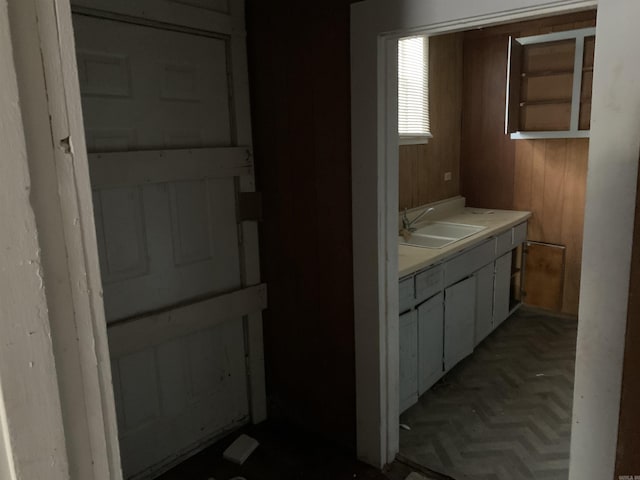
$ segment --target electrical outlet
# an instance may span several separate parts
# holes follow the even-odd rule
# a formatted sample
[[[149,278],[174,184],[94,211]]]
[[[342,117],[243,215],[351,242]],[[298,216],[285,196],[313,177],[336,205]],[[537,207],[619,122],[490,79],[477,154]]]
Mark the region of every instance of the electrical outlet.
[[[445,172],[444,175],[444,181],[451,181],[452,179],[452,173],[450,172]]]

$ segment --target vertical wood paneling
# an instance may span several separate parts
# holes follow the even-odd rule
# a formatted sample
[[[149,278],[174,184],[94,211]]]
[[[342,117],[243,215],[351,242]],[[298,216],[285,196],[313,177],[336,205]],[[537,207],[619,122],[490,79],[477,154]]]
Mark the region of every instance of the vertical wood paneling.
[[[527,304],[551,310],[558,311],[562,308],[563,297],[565,262],[565,248],[559,245],[536,243],[529,243],[527,247],[526,264],[525,268],[526,274],[524,286],[525,296],[524,300]]]
[[[417,181],[419,164],[418,161],[418,151],[417,146],[401,146],[399,160],[399,182],[401,187],[399,190],[399,206],[400,210],[409,209],[419,205],[419,182]]]
[[[586,191],[586,182],[589,142],[588,138],[568,141],[567,146],[566,171],[563,194],[562,228],[561,241],[566,247],[565,271],[563,305],[563,312],[576,314],[578,310],[582,254],[582,246],[584,219],[584,210]]]
[[[588,148],[588,139],[532,140],[511,141],[504,133],[504,118],[507,53],[504,47],[508,35],[527,36],[595,25],[595,11],[574,14],[465,32],[464,43],[464,71],[461,166],[461,194],[466,197],[469,205],[481,207],[529,210],[534,214],[529,223],[528,236],[530,240],[566,246],[565,268],[559,281],[564,283],[560,311],[577,315],[582,251],[582,236]]]
[[[566,146],[567,140],[563,139],[547,140],[544,162],[544,186],[542,207],[543,215],[543,241],[551,242],[551,239],[561,238],[562,220],[562,215],[564,203],[563,189],[565,184],[565,173],[567,160],[566,153]]]
[[[532,183],[525,180],[531,178],[533,170],[533,149],[534,141],[523,140],[516,143],[516,160],[514,163],[514,195],[513,208],[516,210],[530,210],[532,199]],[[528,228],[531,229],[533,222],[531,219]]]
[[[400,145],[400,164],[399,209],[410,208],[459,195],[459,187],[461,122],[462,76],[462,33],[457,33],[430,37],[429,52],[429,87],[430,119],[433,138],[425,145]],[[443,175],[447,172],[451,172],[451,181],[445,181]]]
[[[261,268],[264,280],[269,286],[269,307],[264,315],[265,357],[270,418],[283,418],[321,436],[346,445],[355,446],[355,369],[351,224],[350,72],[349,45],[349,0],[334,0],[312,3],[289,0],[274,2],[247,0],[247,36],[257,188],[262,192],[264,221],[261,225]]]
[[[567,139],[565,140],[517,140],[515,160],[516,174],[514,178],[514,201],[512,209],[530,210],[534,214],[529,223],[528,240],[544,242],[566,246],[565,268],[562,275],[564,283],[560,312],[577,315],[579,294],[582,248],[582,236],[588,152],[588,139]]]
[[[544,216],[543,212],[544,200],[543,194],[544,190],[544,162],[546,151],[546,142],[534,141],[533,144],[532,170],[530,179],[521,179],[525,182],[530,181],[532,194],[531,199],[531,205],[529,209],[533,214],[528,232],[528,239],[536,241],[544,241],[544,236],[543,221]],[[519,188],[519,185],[515,185],[514,189]],[[516,157],[515,162],[519,161]]]
[[[568,139],[564,140],[518,140],[516,146],[513,209],[530,211],[534,214],[529,223],[528,240],[551,243],[566,246],[565,266],[563,274],[564,287],[560,311],[574,315],[578,313],[578,300],[580,289],[580,270],[582,259],[582,235],[589,141],[585,139]]]

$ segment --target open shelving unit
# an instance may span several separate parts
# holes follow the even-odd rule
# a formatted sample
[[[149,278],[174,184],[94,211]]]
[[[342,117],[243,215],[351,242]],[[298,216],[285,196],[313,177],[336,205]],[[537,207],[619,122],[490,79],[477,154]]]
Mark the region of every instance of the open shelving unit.
[[[580,29],[519,38],[510,38],[509,53],[505,131],[513,139],[556,138],[577,138],[589,136],[595,36],[595,28]]]

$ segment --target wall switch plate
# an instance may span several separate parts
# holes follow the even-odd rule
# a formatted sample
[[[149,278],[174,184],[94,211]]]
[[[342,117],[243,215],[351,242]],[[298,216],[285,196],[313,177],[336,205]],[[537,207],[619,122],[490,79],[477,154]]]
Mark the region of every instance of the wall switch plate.
[[[445,172],[444,175],[444,181],[451,181],[452,179],[452,172]]]

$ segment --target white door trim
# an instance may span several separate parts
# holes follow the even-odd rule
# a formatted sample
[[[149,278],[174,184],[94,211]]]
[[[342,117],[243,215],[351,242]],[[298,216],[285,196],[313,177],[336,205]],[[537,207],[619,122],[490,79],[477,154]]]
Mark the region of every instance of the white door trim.
[[[2,221],[0,234],[0,478],[11,480],[22,478],[48,478],[60,480],[69,478],[63,425],[45,290],[42,284],[42,271],[39,241],[35,215],[30,196],[31,181],[27,161],[27,153],[13,53],[7,2],[0,3],[0,85],[0,142],[3,151],[0,166],[0,217]]]
[[[46,298],[46,307],[42,309],[41,318],[48,318],[49,337],[57,374],[50,374],[50,381],[57,381],[59,402],[58,413],[62,418],[64,433],[62,446],[53,453],[33,447],[27,455],[13,451],[17,463],[29,463],[35,456],[52,469],[40,475],[17,474],[19,478],[56,478],[121,479],[115,411],[99,271],[88,163],[86,153],[69,0],[9,0],[9,17],[27,151],[26,160],[31,176],[30,199],[35,216],[42,268],[42,281]],[[52,401],[44,382],[42,386],[32,385],[28,394],[45,405]],[[37,430],[25,434],[19,424],[20,433],[28,442],[47,435],[49,420]],[[51,465],[64,465],[68,472],[65,476],[55,477]],[[4,359],[13,368],[20,368],[20,356]],[[8,402],[17,401],[13,392],[5,391]],[[9,413],[9,425],[18,419]],[[37,417],[39,411],[34,409],[29,413]],[[8,386],[2,378],[2,389]],[[46,353],[42,345],[40,355]]]
[[[398,450],[398,306],[397,245],[398,159],[396,135],[396,105],[388,100],[387,91],[394,91],[395,33],[417,31],[444,32],[553,14],[558,14],[596,6],[596,0],[493,0],[484,2],[421,0],[370,0],[352,5],[351,33],[352,71],[352,191],[356,357],[357,446],[359,458],[379,467],[393,460]],[[640,36],[631,24],[640,14],[640,4],[621,0],[600,0],[599,4],[596,57],[585,228],[584,253],[574,410],[571,467],[571,479],[611,479],[615,457],[627,299],[639,145],[640,117],[636,110],[640,102],[639,69],[625,53],[629,45],[639,44]]]

